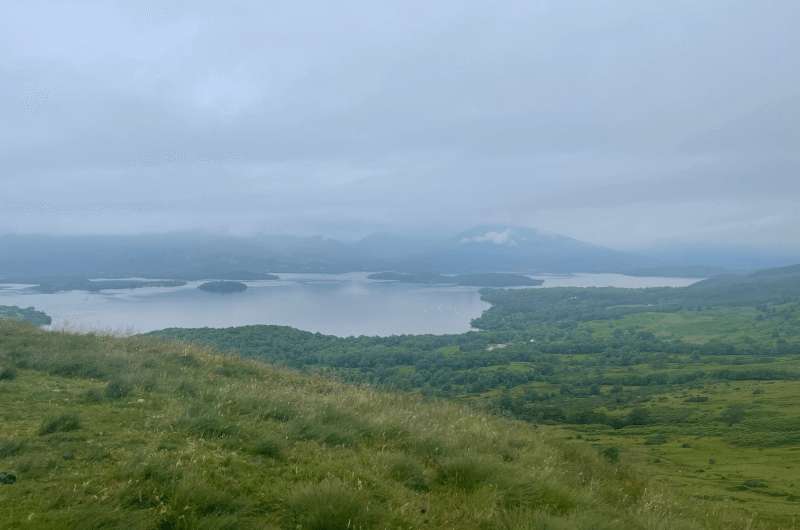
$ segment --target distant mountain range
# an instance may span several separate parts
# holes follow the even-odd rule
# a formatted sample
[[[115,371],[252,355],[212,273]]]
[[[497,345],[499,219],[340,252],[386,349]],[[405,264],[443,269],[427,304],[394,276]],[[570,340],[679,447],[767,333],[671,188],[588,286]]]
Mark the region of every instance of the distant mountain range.
[[[321,237],[269,236],[239,237],[191,233],[120,236],[110,235],[84,236],[14,235],[0,236],[0,279],[13,280],[52,278],[95,278],[145,277],[189,280],[214,278],[218,279],[247,280],[249,275],[270,272],[314,272],[393,271],[415,273],[468,273],[501,272],[529,273],[612,272],[643,275],[710,276],[726,270],[718,261],[710,267],[690,259],[628,253],[529,228],[486,224],[449,237],[426,237],[391,234],[375,234],[352,243]]]

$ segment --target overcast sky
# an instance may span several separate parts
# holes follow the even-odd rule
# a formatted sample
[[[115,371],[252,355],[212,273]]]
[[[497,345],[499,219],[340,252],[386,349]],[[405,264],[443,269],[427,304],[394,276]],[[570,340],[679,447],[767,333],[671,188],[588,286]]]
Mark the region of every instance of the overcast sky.
[[[354,236],[373,231],[457,230],[486,222],[532,226],[623,249],[671,241],[706,241],[800,249],[800,4],[797,0],[547,1],[233,1],[39,2],[4,2],[0,14],[0,232],[125,233],[191,229]]]

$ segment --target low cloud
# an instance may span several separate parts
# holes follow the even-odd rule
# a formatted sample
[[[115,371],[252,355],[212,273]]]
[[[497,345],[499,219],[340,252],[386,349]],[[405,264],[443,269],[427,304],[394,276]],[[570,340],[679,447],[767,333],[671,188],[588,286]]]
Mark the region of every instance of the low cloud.
[[[465,237],[460,240],[460,243],[464,244],[473,243],[490,243],[502,246],[517,246],[518,243],[514,240],[510,230],[504,230],[502,231],[488,231],[482,234],[470,237]]]

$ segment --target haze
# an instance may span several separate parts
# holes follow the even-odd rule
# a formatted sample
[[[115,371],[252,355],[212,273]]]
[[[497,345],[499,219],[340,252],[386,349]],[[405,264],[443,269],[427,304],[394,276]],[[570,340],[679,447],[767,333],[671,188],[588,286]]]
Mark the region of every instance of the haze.
[[[350,238],[376,231],[448,231],[483,223],[527,225],[618,248],[642,248],[677,242],[740,245],[793,252],[800,250],[800,110],[800,32],[800,5],[795,1],[551,2],[405,2],[43,2],[5,3],[0,29],[0,233],[129,233],[200,230],[240,234],[263,233],[319,234]]]

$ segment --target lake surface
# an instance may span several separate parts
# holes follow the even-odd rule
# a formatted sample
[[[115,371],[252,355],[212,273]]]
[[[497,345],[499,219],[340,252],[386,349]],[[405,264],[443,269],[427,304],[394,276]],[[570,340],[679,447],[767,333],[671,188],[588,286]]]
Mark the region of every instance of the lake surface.
[[[52,294],[33,293],[18,285],[0,285],[0,305],[33,306],[53,317],[53,328],[84,331],[97,330],[123,334],[143,332],[172,327],[224,327],[257,324],[277,324],[342,336],[357,335],[434,334],[459,333],[471,330],[470,322],[490,306],[481,300],[477,288],[452,286],[430,286],[368,280],[367,273],[344,274],[280,274],[280,280],[246,282],[250,289],[242,293],[218,294],[201,291],[196,288],[201,282],[191,282],[184,287],[111,290],[95,293],[75,291]],[[633,277],[615,274],[576,274],[572,275],[536,275],[545,281],[541,288],[561,286],[607,286],[628,287],[685,286],[698,280],[682,278]]]

